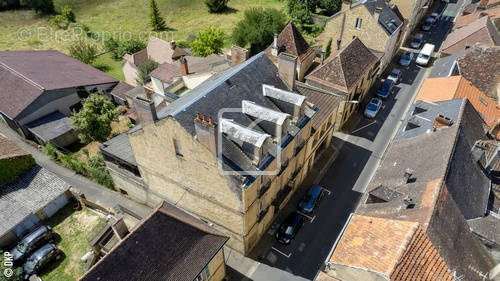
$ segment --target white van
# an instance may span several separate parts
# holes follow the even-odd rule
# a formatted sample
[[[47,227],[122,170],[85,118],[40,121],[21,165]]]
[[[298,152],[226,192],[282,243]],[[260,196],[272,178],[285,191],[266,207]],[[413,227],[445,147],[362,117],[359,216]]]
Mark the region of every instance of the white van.
[[[427,65],[434,51],[435,47],[435,45],[427,43],[426,43],[421,50],[416,60],[416,63],[420,65],[425,66]]]

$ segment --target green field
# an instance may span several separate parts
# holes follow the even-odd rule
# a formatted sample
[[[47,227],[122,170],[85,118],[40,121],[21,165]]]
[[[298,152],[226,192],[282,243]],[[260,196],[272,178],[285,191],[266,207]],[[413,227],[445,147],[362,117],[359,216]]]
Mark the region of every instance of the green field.
[[[194,37],[200,31],[209,26],[215,26],[221,28],[225,33],[227,47],[231,44],[229,37],[234,26],[243,16],[243,12],[248,8],[260,6],[265,8],[269,7],[283,9],[285,2],[277,0],[230,0],[229,5],[230,9],[224,14],[210,14],[202,0],[156,0],[170,30],[156,35],[166,40],[184,40]],[[149,1],[123,0],[53,0],[57,9],[64,5],[69,5],[74,11],[78,22],[89,26],[91,30],[106,36],[113,34],[125,39],[130,36],[146,38],[150,35],[149,18]],[[57,30],[50,27],[47,18],[37,16],[34,12],[25,10],[0,12],[0,50],[56,49],[66,53],[71,42],[79,33],[72,30]],[[108,54],[97,59],[95,65],[116,77],[122,79],[121,68],[121,62],[112,60]]]

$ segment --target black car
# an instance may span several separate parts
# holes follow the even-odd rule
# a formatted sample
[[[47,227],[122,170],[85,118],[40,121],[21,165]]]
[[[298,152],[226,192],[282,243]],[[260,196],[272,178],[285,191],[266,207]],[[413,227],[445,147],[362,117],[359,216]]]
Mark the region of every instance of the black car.
[[[33,253],[27,260],[23,266],[23,268],[25,275],[25,279],[28,279],[32,275],[36,273],[43,267],[51,261],[55,259],[57,260],[61,259],[63,254],[61,250],[57,248],[54,244],[47,244],[42,247]]]
[[[276,232],[276,237],[278,241],[279,242],[286,245],[290,243],[304,223],[304,217],[300,214],[296,212],[291,213],[281,225],[277,233]]]
[[[14,262],[18,262],[42,245],[46,244],[49,241],[53,238],[53,233],[52,229],[48,226],[42,226],[39,227],[30,233],[21,240],[10,252],[12,254]]]
[[[377,97],[381,98],[382,100],[386,100],[390,94],[392,90],[394,85],[394,81],[389,79],[387,79],[382,85],[380,89],[377,92]]]

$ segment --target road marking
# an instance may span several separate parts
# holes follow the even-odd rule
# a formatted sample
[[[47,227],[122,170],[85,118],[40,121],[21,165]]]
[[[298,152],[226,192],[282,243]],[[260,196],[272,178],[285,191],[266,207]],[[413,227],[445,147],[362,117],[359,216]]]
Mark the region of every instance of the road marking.
[[[323,191],[328,193],[328,195],[331,195],[331,191],[327,189],[323,188]]]
[[[311,217],[300,211],[296,211],[305,217],[311,220],[309,221],[312,223],[314,220],[316,216],[316,215],[313,217]]]
[[[351,134],[355,133],[363,129],[365,129],[365,128],[370,126],[378,122],[375,120],[369,124],[366,125],[361,127],[362,128],[359,128],[351,132]]]
[[[273,246],[272,249],[279,253],[287,258],[290,258],[291,254],[290,252],[288,255],[279,250]]]

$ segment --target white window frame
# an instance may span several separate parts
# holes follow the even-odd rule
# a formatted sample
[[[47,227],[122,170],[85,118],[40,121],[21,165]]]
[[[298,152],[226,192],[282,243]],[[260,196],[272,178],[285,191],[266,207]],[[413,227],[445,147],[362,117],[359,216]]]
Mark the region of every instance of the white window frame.
[[[355,28],[359,30],[360,29],[361,29],[362,24],[362,20],[361,18],[357,18],[356,21]]]

